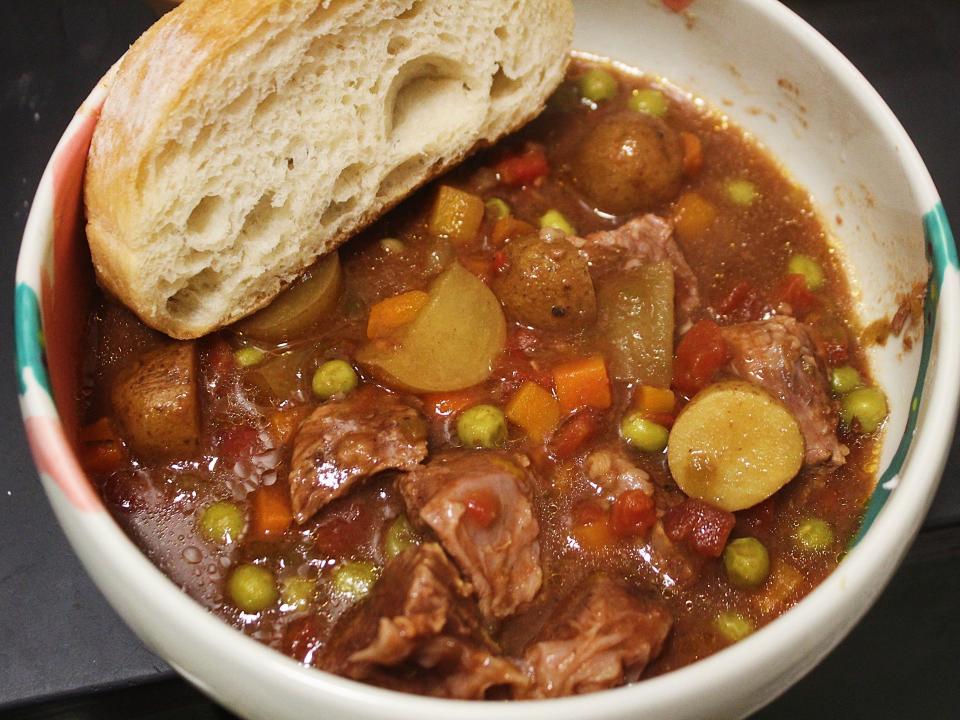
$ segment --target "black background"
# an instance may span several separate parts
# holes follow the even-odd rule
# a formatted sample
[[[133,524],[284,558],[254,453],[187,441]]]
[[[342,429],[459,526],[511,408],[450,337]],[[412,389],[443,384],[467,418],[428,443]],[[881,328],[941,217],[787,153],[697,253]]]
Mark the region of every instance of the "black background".
[[[177,677],[127,630],[83,572],[51,514],[30,459],[20,420],[13,373],[12,305],[14,268],[29,204],[47,159],[74,111],[102,74],[156,15],[140,0],[3,0],[0,28],[0,162],[3,166],[0,207],[0,336],[9,374],[0,394],[0,715],[21,717],[222,719],[229,717]],[[818,668],[756,718],[960,718],[960,447],[956,438],[942,486],[918,542],[878,603],[851,635]],[[930,169],[950,217],[960,220],[960,0],[793,0],[786,3],[838,46],[876,87],[906,127]]]

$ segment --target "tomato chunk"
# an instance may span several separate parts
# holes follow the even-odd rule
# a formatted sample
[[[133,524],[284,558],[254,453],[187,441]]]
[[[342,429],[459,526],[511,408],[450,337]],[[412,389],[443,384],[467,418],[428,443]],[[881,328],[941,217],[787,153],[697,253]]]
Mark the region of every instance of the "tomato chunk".
[[[600,418],[595,412],[588,410],[583,410],[574,415],[564,422],[554,434],[549,444],[550,451],[554,458],[561,460],[569,459],[578,453],[583,446],[600,432],[601,426]]]
[[[775,292],[775,296],[779,302],[789,304],[795,316],[801,318],[817,305],[817,297],[808,289],[807,282],[804,276],[799,274],[788,274],[783,279]]]
[[[502,183],[511,186],[521,186],[530,184],[549,173],[549,164],[544,151],[542,147],[534,145],[529,147],[521,154],[508,157],[498,163],[496,169]]]
[[[719,305],[717,309],[719,313],[734,322],[745,322],[758,320],[762,317],[765,310],[765,305],[758,290],[748,281],[741,281],[735,285],[727,296]]]
[[[718,557],[722,554],[728,538],[737,520],[733,513],[717,508],[698,499],[688,498],[683,503],[670,509],[662,518],[663,526],[668,537],[675,542],[684,542],[697,552],[708,557]]]
[[[656,521],[656,511],[653,498],[640,489],[625,491],[618,496],[612,507],[610,520],[611,528],[615,533],[621,536],[629,536],[643,534],[653,526]]]
[[[465,516],[468,521],[482,528],[489,528],[497,518],[500,511],[500,506],[499,499],[490,490],[485,491],[479,491],[470,496],[466,502]]]
[[[688,331],[677,347],[674,368],[674,385],[687,396],[692,396],[709,384],[718,370],[729,360],[730,355],[719,326],[711,320],[700,320]]]

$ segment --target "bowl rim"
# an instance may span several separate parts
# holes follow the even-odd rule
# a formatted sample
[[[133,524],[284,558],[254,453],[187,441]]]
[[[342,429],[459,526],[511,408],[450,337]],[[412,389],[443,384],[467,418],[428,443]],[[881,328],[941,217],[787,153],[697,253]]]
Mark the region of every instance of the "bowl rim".
[[[873,601],[907,549],[932,498],[948,452],[957,413],[960,343],[939,341],[934,364],[930,362],[933,339],[960,336],[960,291],[956,247],[933,182],[909,136],[876,91],[843,55],[795,13],[774,0],[740,0],[823,60],[851,96],[880,123],[884,135],[899,151],[899,161],[913,190],[935,268],[928,289],[924,342],[914,399],[923,391],[924,426],[915,433],[920,402],[914,402],[899,447],[868,503],[859,539],[836,570],[791,609],[744,640],[692,664],[643,682],[594,694],[548,700],[493,704],[429,698],[378,688],[306,667],[232,628],[185,594],[142,553],[99,502],[83,508],[64,496],[47,458],[55,454],[67,459],[56,470],[89,484],[62,429],[44,374],[39,295],[41,268],[52,238],[53,165],[80,124],[83,113],[103,100],[112,73],[107,74],[78,112],[61,139],[42,178],[26,226],[16,272],[15,327],[21,407],[25,422],[40,416],[53,422],[29,439],[46,491],[73,545],[100,588],[129,624],[143,628],[127,605],[131,592],[144,607],[161,608],[170,630],[220,657],[232,656],[234,665],[259,673],[256,682],[268,687],[280,685],[312,699],[322,698],[361,717],[377,717],[385,707],[401,719],[443,718],[454,712],[465,719],[490,717],[562,719],[614,717],[626,708],[668,707],[689,698],[744,684],[744,670],[776,666],[783,647],[792,646],[816,660],[827,651],[818,649],[810,627],[832,627],[834,646],[867,609],[843,618],[840,611],[854,593]],[[184,659],[167,657],[184,675],[226,704],[232,704],[222,688],[197,676]],[[128,585],[123,598],[113,585],[118,579]]]

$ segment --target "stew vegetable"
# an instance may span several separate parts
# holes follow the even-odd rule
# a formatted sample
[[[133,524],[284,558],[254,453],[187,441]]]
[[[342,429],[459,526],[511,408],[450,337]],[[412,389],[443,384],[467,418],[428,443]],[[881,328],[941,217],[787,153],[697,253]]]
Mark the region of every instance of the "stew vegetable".
[[[541,698],[595,691],[670,671],[738,641],[784,612],[834,569],[855,532],[874,481],[875,456],[888,407],[857,343],[849,289],[807,196],[737,127],[667,84],[578,58],[545,112],[529,126],[430,185],[315,266],[267,308],[198,342],[173,342],[151,331],[105,296],[89,322],[81,456],[113,514],[157,565],[197,601],[243,632],[309,665],[388,688],[460,698]]]

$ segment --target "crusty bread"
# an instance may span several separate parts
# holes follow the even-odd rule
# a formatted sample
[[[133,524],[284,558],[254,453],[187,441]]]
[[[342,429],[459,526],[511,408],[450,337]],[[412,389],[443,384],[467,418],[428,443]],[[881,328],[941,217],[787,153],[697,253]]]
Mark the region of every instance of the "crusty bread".
[[[308,266],[429,179],[459,161],[477,145],[493,141],[535,116],[566,71],[574,14],[568,0],[188,0],[145,33],[122,59],[92,141],[85,183],[88,237],[99,281],[152,326],[178,339],[201,336],[259,309]]]

